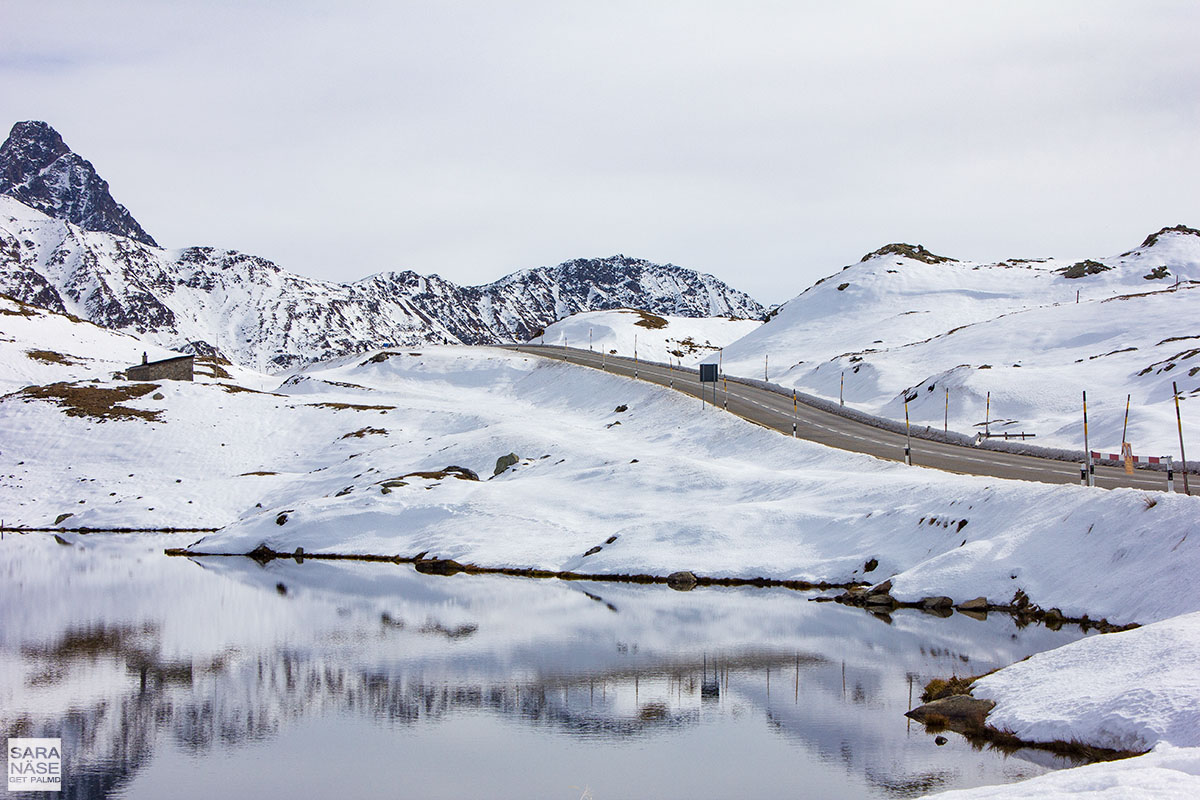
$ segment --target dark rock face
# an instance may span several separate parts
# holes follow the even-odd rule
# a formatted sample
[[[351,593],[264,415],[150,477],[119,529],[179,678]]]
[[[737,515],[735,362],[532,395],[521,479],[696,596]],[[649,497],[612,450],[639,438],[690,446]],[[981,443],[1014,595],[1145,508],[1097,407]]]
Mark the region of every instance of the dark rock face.
[[[0,150],[0,194],[10,195],[28,206],[55,218],[71,222],[87,230],[112,233],[154,246],[155,242],[124,207],[113,199],[106,181],[99,176],[91,163],[71,151],[57,132],[44,121],[16,122]]]

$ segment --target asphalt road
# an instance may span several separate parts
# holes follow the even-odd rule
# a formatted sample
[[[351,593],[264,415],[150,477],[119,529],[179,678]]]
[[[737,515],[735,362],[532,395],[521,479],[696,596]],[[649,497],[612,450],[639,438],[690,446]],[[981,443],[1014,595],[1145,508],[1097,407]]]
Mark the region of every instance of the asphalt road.
[[[717,408],[789,435],[793,433],[793,421],[797,437],[840,449],[869,454],[886,460],[903,461],[906,436],[877,428],[799,402],[794,410],[792,398],[744,384],[722,382],[716,383],[715,402]],[[1080,465],[1075,463],[980,449],[914,438],[910,441],[912,465],[958,473],[1052,483],[1080,483]],[[694,396],[700,404],[700,383],[695,373],[601,353],[551,346],[521,345],[504,348],[600,369],[654,383]],[[1165,491],[1167,487],[1166,473],[1144,470],[1128,475],[1123,468],[1096,464],[1095,485],[1104,488],[1130,487],[1139,489]],[[1183,492],[1182,475],[1177,471],[1175,477],[1175,491]],[[706,384],[704,390],[706,399],[713,403],[713,384]]]

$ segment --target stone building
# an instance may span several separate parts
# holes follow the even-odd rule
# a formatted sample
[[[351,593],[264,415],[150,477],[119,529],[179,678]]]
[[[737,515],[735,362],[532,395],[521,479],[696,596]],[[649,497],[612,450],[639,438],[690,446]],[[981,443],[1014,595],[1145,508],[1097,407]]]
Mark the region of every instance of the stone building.
[[[142,364],[128,367],[125,371],[127,379],[133,381],[178,380],[192,381],[194,366],[193,362],[194,356],[189,354],[152,362],[147,362],[147,355],[143,353]]]

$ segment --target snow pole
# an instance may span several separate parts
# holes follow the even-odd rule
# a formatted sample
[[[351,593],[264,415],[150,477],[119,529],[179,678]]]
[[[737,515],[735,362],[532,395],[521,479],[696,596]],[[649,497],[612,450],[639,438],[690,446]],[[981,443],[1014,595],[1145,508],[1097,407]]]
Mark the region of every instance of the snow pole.
[[[1086,459],[1086,486],[1094,486],[1094,464],[1089,446],[1086,401],[1086,391],[1082,391],[1083,409],[1083,423]]]
[[[949,390],[947,386],[945,392],[945,402],[944,425],[944,433],[948,433],[948,412]]]
[[[839,404],[844,407],[844,371],[842,369],[841,374],[839,392]]]
[[[635,332],[634,353],[634,359],[635,363],[634,372],[634,377],[636,381],[638,378],[638,366],[637,343],[637,335]]]
[[[723,407],[727,412],[728,406],[728,384],[727,377],[723,376],[722,377],[724,393],[723,403]],[[714,384],[714,401],[715,399],[715,390],[716,388]]]
[[[985,436],[990,436],[990,391],[988,391],[986,395],[985,416]],[[1086,428],[1086,420],[1085,422],[1085,430]],[[1085,413],[1085,419],[1086,417],[1086,411]],[[1085,437],[1086,439],[1086,432]]]
[[[769,380],[768,375],[768,356],[764,354],[764,382],[767,382]]]
[[[668,361],[669,371],[669,388],[673,388],[673,359],[669,357]]]
[[[602,350],[602,370],[606,370],[606,351]]]
[[[1174,486],[1173,463],[1173,456],[1167,456],[1167,492],[1172,493],[1175,491]]]
[[[1184,450],[1184,442],[1183,438],[1178,389],[1175,380],[1172,384],[1176,411],[1181,455],[1181,467],[1183,479],[1184,491],[1185,495],[1190,495],[1190,489],[1188,479],[1186,456]]]
[[[797,438],[798,405],[796,390],[793,388],[793,438]]]
[[[589,351],[593,351],[593,344],[592,329],[593,328],[589,327]]]
[[[910,431],[908,407],[908,402],[906,399],[905,404],[906,441],[904,456],[905,464],[911,466],[911,446]]]
[[[1123,448],[1127,440],[1126,438],[1131,395],[1127,393],[1127,400],[1121,441]]]

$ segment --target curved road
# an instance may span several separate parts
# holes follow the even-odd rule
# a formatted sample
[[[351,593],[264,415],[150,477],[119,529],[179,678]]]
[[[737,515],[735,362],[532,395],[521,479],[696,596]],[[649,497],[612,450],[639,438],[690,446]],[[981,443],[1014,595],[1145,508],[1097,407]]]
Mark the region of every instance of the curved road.
[[[717,384],[716,405],[722,407],[728,402],[728,411],[751,421],[790,435],[795,421],[797,437],[836,448],[869,454],[886,460],[903,461],[906,437],[800,403],[794,415],[791,397],[740,383],[729,383],[726,391],[724,382]],[[1080,466],[1076,463],[962,446],[914,438],[910,441],[912,464],[957,473],[1053,483],[1080,483]],[[698,373],[585,350],[541,345],[510,345],[503,348],[610,371],[661,385],[700,398]],[[1127,475],[1123,468],[1096,464],[1095,485],[1104,488],[1128,487],[1140,489],[1165,491],[1167,487],[1166,473],[1144,470]],[[1182,492],[1182,475],[1176,475],[1176,491]],[[713,384],[704,386],[706,398],[712,398]]]

